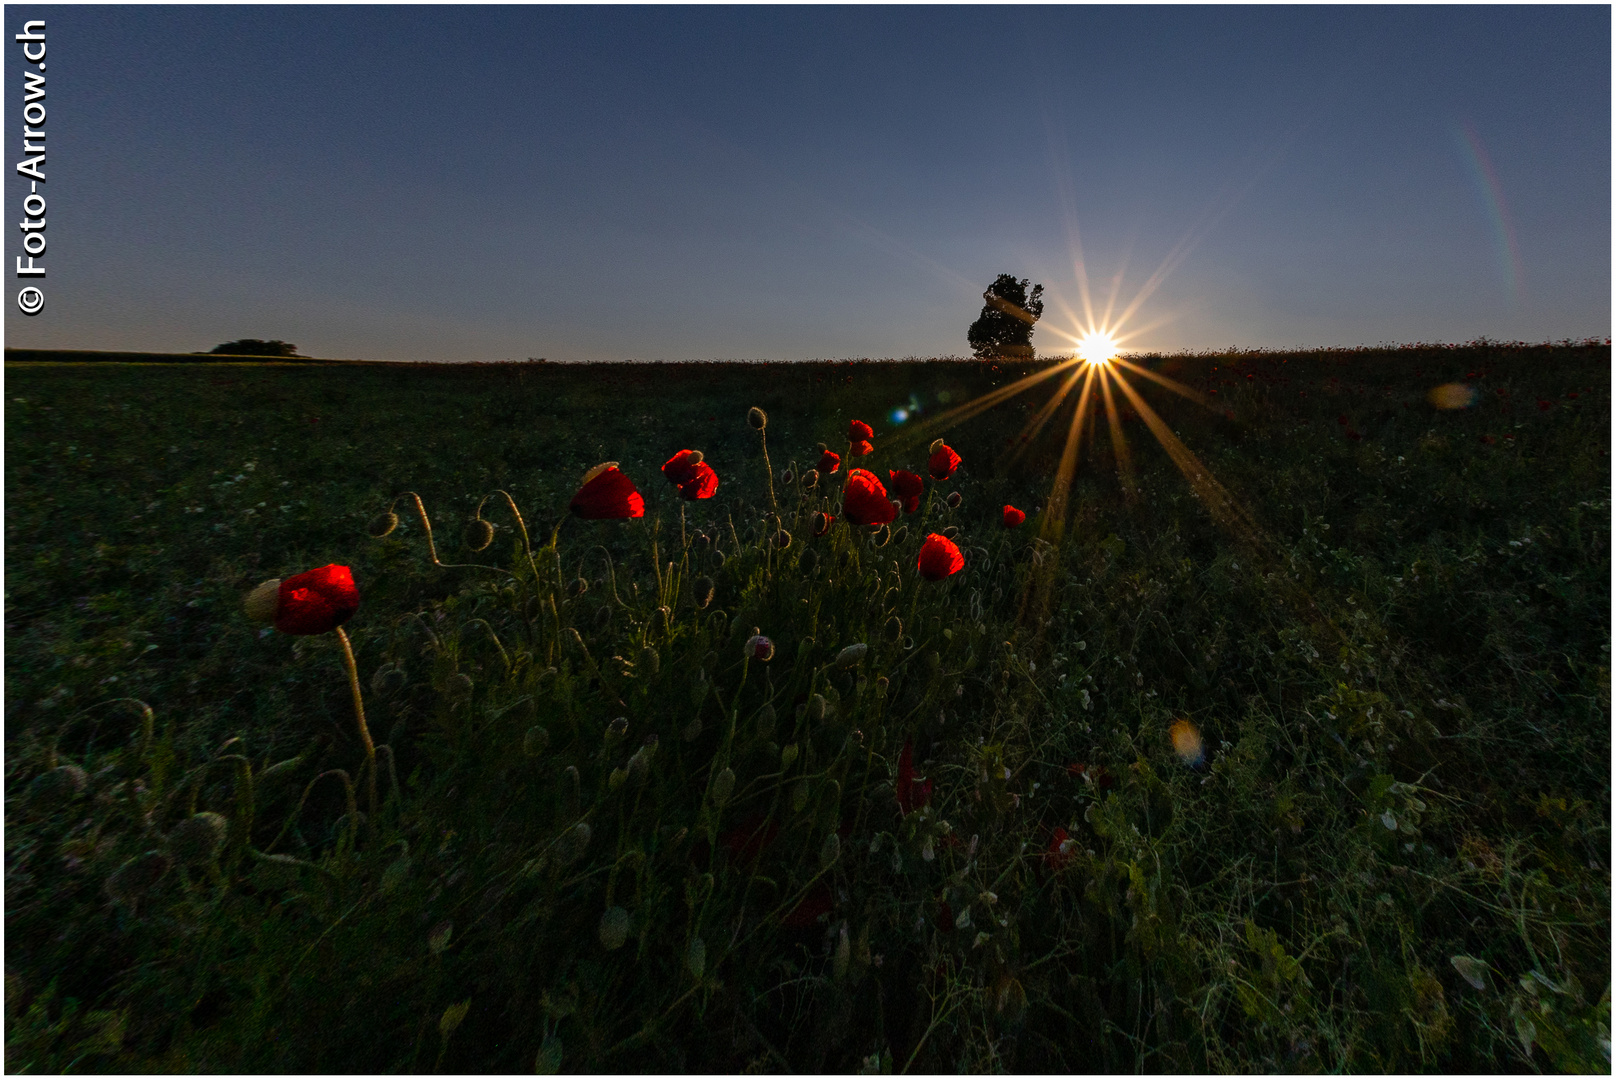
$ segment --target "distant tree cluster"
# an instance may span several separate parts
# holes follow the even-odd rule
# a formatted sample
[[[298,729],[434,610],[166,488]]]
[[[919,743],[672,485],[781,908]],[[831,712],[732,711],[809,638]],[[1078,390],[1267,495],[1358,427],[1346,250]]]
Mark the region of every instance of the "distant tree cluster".
[[[984,293],[985,304],[979,317],[968,329],[967,339],[974,355],[980,358],[1032,358],[1031,333],[1043,310],[1042,285],[1038,284],[1028,293],[1029,279],[1017,279],[1011,274],[1000,274]]]
[[[297,345],[279,340],[240,339],[218,345],[210,350],[210,355],[239,355],[281,357],[298,357]]]

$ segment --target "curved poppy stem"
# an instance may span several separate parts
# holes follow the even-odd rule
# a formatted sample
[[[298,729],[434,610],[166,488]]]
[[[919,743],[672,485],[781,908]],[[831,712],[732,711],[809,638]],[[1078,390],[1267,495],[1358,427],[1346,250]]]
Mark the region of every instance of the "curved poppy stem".
[[[778,507],[775,496],[773,481],[772,467],[769,457],[767,447],[766,427],[759,429],[763,455],[765,460],[766,476],[768,483],[768,492],[772,509],[778,516]]]
[[[537,588],[538,577],[530,539],[524,520],[511,495],[503,489],[498,489],[484,497],[484,501],[496,494],[504,497],[514,517],[524,542],[524,551],[534,578],[535,586]],[[480,501],[478,511],[480,517],[482,504]]]
[[[394,506],[399,499],[409,496],[412,500],[424,528],[431,561],[440,568],[474,568],[487,569],[507,574],[513,577],[518,575],[499,567],[489,566],[482,564],[445,564],[440,561],[437,554],[429,520],[419,495],[412,491],[407,491],[395,497]]]
[[[341,645],[354,705],[357,726],[365,748],[366,760],[367,797],[370,811],[369,831],[374,835],[377,808],[376,777],[377,771],[376,750],[366,722],[357,667],[349,639],[341,626],[334,630]]]

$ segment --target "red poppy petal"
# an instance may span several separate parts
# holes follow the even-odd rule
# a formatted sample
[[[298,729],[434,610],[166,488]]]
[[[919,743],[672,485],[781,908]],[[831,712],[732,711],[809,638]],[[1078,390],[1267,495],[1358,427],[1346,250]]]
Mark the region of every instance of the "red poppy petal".
[[[945,444],[928,458],[928,470],[933,479],[940,481],[949,479],[962,461],[958,454]]]
[[[817,466],[818,471],[825,475],[830,475],[839,470],[841,461],[840,456],[832,452],[826,451],[821,457]]]
[[[715,471],[703,461],[692,466],[690,477],[680,485],[681,496],[688,500],[704,499],[712,497],[718,485],[718,478]]]
[[[1002,524],[1007,528],[1016,528],[1026,520],[1026,514],[1013,506],[1007,505],[1003,508]]]
[[[939,534],[929,534],[923,544],[919,554],[918,565],[921,575],[930,581],[939,581],[959,571],[963,566],[964,560],[959,548],[950,540]]]
[[[345,623],[356,612],[359,605],[359,595],[349,567],[332,564],[295,575],[282,581],[279,587],[274,626],[286,634],[310,635],[328,632]]]
[[[890,500],[884,487],[874,474],[862,469],[854,469],[849,474],[843,497],[843,514],[850,522],[861,525],[886,524],[894,520],[897,512]]]
[[[572,499],[569,508],[581,518],[593,520],[635,518],[644,515],[644,501],[632,482],[622,471],[614,467],[609,467],[597,473],[582,486]]]
[[[867,423],[857,420],[851,420],[849,426],[848,442],[856,444],[861,441],[872,439],[874,430]]]

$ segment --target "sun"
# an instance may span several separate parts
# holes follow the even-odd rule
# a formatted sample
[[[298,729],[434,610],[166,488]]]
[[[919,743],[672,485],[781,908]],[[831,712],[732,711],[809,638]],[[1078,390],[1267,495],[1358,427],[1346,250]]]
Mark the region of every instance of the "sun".
[[[1117,354],[1117,342],[1108,335],[1098,332],[1090,332],[1079,341],[1077,355],[1090,366],[1107,365]]]

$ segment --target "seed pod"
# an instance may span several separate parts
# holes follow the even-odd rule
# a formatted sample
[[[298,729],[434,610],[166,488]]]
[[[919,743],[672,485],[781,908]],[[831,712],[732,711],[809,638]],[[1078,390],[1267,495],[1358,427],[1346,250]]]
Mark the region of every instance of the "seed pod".
[[[632,785],[637,786],[643,784],[648,777],[650,756],[643,746],[630,757],[625,769],[626,778]]]
[[[727,767],[714,778],[711,793],[711,800],[714,807],[721,809],[728,801],[732,793],[735,781],[735,775],[732,769]]]
[[[80,766],[68,765],[50,770],[35,778],[28,786],[25,797],[25,802],[28,808],[40,813],[47,813],[66,805],[76,798],[87,788],[88,776]]]
[[[706,948],[703,939],[699,936],[695,936],[691,941],[687,950],[686,959],[687,966],[692,974],[697,980],[701,979],[705,971],[706,955]]]
[[[948,495],[946,501],[948,506],[953,509],[957,509],[961,505],[962,499],[960,492],[954,491]]]
[[[819,857],[822,868],[828,869],[839,859],[840,849],[840,836],[832,830],[827,836],[820,849]]]
[[[479,552],[484,550],[491,544],[494,537],[494,526],[489,522],[480,518],[476,518],[466,526],[463,536],[463,542],[468,549],[474,552]]]
[[[407,855],[402,855],[391,863],[385,870],[380,880],[379,885],[380,892],[385,895],[390,894],[398,889],[407,878],[412,865],[412,859]]]
[[[201,812],[190,817],[178,824],[169,834],[168,847],[170,852],[180,864],[191,866],[211,862],[225,842],[228,829],[228,820],[222,815],[212,812]]]
[[[682,730],[681,735],[684,741],[688,742],[692,742],[699,737],[702,731],[703,727],[701,719],[698,715],[691,720]]]
[[[570,591],[573,597],[580,597],[588,591],[589,585],[586,579],[579,577],[572,583]]]
[[[819,693],[811,695],[806,706],[806,715],[811,723],[816,724],[823,722],[826,714],[827,706],[826,699]]]
[[[593,618],[593,623],[596,630],[604,629],[610,624],[612,613],[611,609],[609,605],[602,605],[596,612]]]
[[[757,722],[757,730],[759,737],[766,740],[770,738],[774,732],[777,721],[777,715],[773,705],[766,703],[759,712]]]
[[[246,616],[250,621],[267,624],[273,622],[279,608],[279,589],[282,579],[274,578],[263,582],[256,587],[244,598],[243,609]]]
[[[712,601],[714,594],[714,583],[711,578],[704,576],[695,579],[692,585],[692,595],[697,607],[704,610]]]
[[[758,430],[762,430],[766,428],[767,420],[767,414],[760,407],[752,407],[748,413],[747,420],[750,426]]]
[[[903,625],[901,619],[895,615],[888,618],[884,627],[884,635],[887,640],[897,642],[903,635]]]
[[[105,892],[115,901],[131,906],[154,886],[165,875],[172,865],[173,859],[165,852],[152,850],[129,860],[110,875],[104,885]]]
[[[584,855],[592,838],[592,830],[588,822],[579,822],[561,835],[554,848],[556,862],[559,867],[569,866]]]
[[[838,655],[835,662],[838,668],[849,669],[861,663],[868,651],[868,646],[864,643],[857,643],[845,647]]]
[[[382,538],[388,535],[398,527],[399,517],[393,511],[387,511],[373,518],[369,524],[368,529],[369,535],[374,538]]]
[[[641,650],[638,663],[641,670],[647,677],[653,677],[660,673],[660,654],[653,646],[646,646]]]
[[[581,778],[577,767],[570,764],[564,772],[562,789],[563,812],[565,817],[572,817],[577,815],[581,808]]]
[[[803,474],[802,481],[802,486],[806,489],[815,489],[820,478],[820,475],[817,469],[809,469]]]
[[[799,748],[797,743],[791,743],[782,748],[781,753],[781,760],[782,772],[789,770],[791,766],[797,758],[799,754]]]
[[[523,741],[523,753],[530,758],[541,756],[547,749],[550,743],[550,736],[546,728],[537,725],[530,728],[525,734]]]
[[[598,936],[603,946],[609,951],[616,950],[625,944],[629,935],[631,920],[629,913],[620,906],[613,906],[604,912],[599,923]]]

